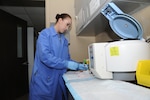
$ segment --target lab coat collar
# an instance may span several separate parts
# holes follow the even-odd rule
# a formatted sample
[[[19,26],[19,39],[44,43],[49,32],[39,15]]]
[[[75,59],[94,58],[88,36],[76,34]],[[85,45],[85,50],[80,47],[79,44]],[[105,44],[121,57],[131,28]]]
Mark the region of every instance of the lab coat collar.
[[[57,33],[54,27],[55,26],[50,26],[52,27],[48,28],[52,30],[52,34],[51,32],[52,36],[64,35],[63,34]]]

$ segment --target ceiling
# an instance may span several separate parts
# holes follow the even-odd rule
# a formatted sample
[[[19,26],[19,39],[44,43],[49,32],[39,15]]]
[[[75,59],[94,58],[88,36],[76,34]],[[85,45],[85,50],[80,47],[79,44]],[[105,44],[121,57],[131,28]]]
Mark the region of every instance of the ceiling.
[[[0,9],[1,9],[7,12],[24,20],[28,22],[27,23],[28,27],[34,27],[35,31],[36,32],[40,32],[44,27],[45,29],[45,0],[1,0],[0,3]]]

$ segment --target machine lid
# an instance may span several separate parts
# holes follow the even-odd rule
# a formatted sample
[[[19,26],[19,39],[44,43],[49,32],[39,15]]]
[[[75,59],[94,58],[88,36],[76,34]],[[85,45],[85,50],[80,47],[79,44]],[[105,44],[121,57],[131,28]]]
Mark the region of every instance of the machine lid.
[[[129,15],[122,12],[115,4],[111,2],[112,3],[108,3],[108,5],[104,8],[103,8],[101,12],[109,21],[109,23],[113,31],[120,37],[124,39],[142,39],[143,37],[142,38],[143,34],[143,31],[141,26],[139,22],[135,19]]]
[[[143,35],[142,30],[142,29],[140,25],[135,19],[130,16],[126,14],[121,14],[116,16],[115,16],[113,20],[109,21],[109,23],[113,31],[119,36],[124,39],[142,39],[142,33]]]

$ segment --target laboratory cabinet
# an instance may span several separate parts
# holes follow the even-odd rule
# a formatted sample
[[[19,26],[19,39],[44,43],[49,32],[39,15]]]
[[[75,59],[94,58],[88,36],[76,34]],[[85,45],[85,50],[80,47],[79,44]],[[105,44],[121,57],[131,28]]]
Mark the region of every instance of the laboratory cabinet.
[[[27,33],[27,22],[12,15],[2,10],[0,10],[0,34],[1,32],[0,41],[1,48],[0,51],[0,60],[1,64],[0,73],[0,88],[1,94],[0,99],[3,100],[17,100],[15,99],[28,93],[28,65],[26,61],[27,61]]]
[[[76,31],[76,35],[81,36],[95,36],[100,33],[106,31],[106,30],[109,26],[109,22],[106,19],[101,13],[102,8],[106,6],[109,2],[114,2],[124,13],[131,14],[131,15],[137,12],[141,9],[145,8],[146,6],[150,5],[150,1],[146,0],[75,0],[75,5],[74,3],[75,9],[75,15]]]
[[[88,26],[90,22],[91,24],[91,22],[95,17],[95,16],[99,14],[99,11],[98,10],[102,8],[104,5],[105,4],[111,0],[75,0],[75,11],[76,31],[77,35],[80,35],[81,32],[84,33],[82,32],[87,26],[88,28],[89,33],[95,26],[89,27]]]

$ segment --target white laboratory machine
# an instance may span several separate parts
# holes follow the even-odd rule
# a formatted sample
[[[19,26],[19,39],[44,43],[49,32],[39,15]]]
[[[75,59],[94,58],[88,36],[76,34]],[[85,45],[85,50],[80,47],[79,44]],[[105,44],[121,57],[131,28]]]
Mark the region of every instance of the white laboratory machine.
[[[137,65],[139,60],[145,60],[150,59],[150,47],[149,43],[145,42],[143,39],[142,35],[143,33],[141,25],[132,17],[122,12],[115,4],[111,2],[107,6],[103,8],[101,12],[109,21],[109,23],[112,29],[116,34],[122,38],[121,40],[117,41],[109,42],[95,43],[91,44],[88,46],[89,64],[89,68],[92,73],[98,78],[103,79],[110,79],[123,80],[130,81],[135,80],[135,73]]]

